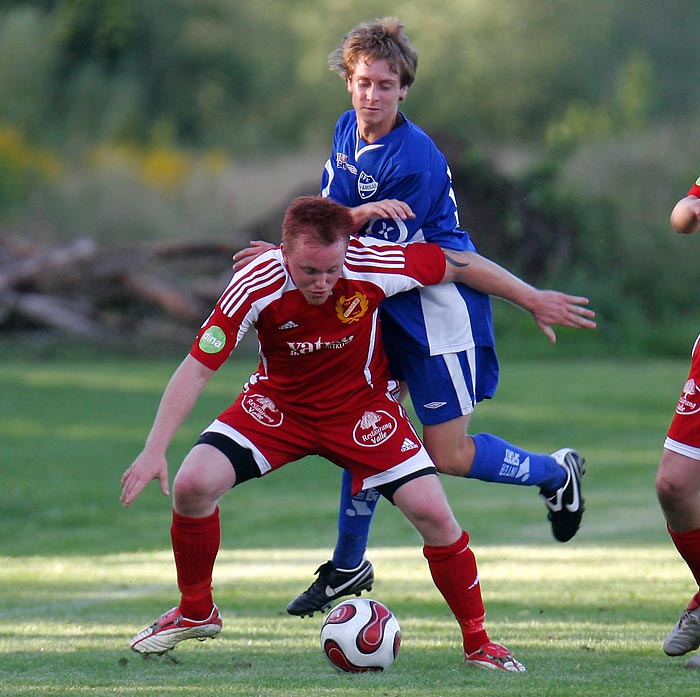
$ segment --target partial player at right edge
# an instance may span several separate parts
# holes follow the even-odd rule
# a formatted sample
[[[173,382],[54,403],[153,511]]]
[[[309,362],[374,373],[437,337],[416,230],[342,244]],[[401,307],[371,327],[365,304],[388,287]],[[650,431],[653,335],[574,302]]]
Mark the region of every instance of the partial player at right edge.
[[[684,655],[700,647],[700,391],[700,335],[692,348],[690,369],[665,440],[656,480],[657,495],[667,524],[668,533],[680,555],[686,563],[699,587],[688,603],[677,623],[663,641],[663,650],[667,655],[676,656]],[[700,230],[700,177],[684,198],[677,202],[671,214],[670,222],[675,231],[682,234],[690,234]],[[700,654],[688,659],[686,666],[690,668],[700,668]]]

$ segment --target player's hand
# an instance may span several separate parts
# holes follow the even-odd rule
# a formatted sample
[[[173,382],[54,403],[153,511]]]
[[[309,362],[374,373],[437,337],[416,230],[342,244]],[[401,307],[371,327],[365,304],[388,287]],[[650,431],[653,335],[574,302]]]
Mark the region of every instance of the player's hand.
[[[415,215],[411,208],[406,202],[395,199],[387,199],[360,205],[350,209],[353,217],[354,226],[355,230],[359,230],[363,225],[372,219],[385,219],[403,220],[415,218]]]
[[[121,482],[121,494],[120,499],[125,507],[129,507],[149,482],[155,479],[159,480],[162,493],[167,497],[170,493],[168,481],[168,467],[166,457],[154,457],[142,452],[122,475]]]
[[[250,242],[250,246],[236,252],[233,257],[233,270],[238,271],[244,267],[258,256],[263,253],[275,247],[277,245],[261,240],[254,240]]]
[[[371,213],[370,217],[399,219],[403,220],[416,217],[409,205],[403,201],[395,199],[386,199],[362,205]]]
[[[589,299],[585,297],[569,295],[558,291],[544,290],[537,290],[534,303],[528,308],[532,314],[536,324],[552,343],[556,343],[556,335],[551,325],[557,325],[583,329],[595,329],[597,325],[594,320],[595,312],[587,307]]]

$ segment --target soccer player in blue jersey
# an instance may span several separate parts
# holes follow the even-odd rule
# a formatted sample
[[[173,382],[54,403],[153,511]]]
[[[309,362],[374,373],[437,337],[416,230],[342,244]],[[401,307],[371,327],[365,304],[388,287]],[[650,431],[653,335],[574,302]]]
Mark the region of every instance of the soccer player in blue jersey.
[[[461,284],[445,284],[395,295],[381,304],[384,343],[394,375],[407,384],[414,408],[422,424],[424,442],[439,472],[493,482],[538,487],[547,508],[554,538],[565,543],[577,533],[584,509],[580,488],[584,460],[577,451],[566,447],[550,455],[530,452],[488,433],[466,435],[475,404],[494,395],[498,380],[498,365],[494,344],[490,297]],[[332,153],[325,165],[321,186],[322,194],[351,208],[356,233],[398,243],[435,242],[447,249],[476,251],[468,233],[461,229],[448,163],[429,136],[398,109],[414,80],[418,57],[397,18],[387,18],[355,26],[329,58],[329,66],[345,80],[353,108],[340,116],[335,128]],[[371,589],[375,573],[365,554],[370,525],[379,494],[370,489],[352,497],[349,477],[343,476],[337,538],[333,558],[317,569],[318,577],[307,590],[288,604],[288,613],[303,616],[328,607],[337,598]],[[540,327],[552,342],[556,339],[551,327]]]

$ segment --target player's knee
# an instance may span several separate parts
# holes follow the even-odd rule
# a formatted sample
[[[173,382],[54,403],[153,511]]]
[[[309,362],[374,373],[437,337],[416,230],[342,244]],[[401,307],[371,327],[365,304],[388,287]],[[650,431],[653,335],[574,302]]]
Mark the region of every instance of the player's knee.
[[[442,474],[454,476],[464,476],[468,474],[468,470],[465,471],[463,463],[454,457],[439,457],[434,459],[437,470]]]
[[[179,503],[185,505],[192,501],[204,499],[208,498],[210,494],[210,486],[207,478],[203,476],[202,472],[195,469],[181,469],[177,474],[173,483],[173,495]]]
[[[421,509],[414,509],[412,512],[412,522],[427,544],[439,546],[450,544],[454,539],[456,533],[461,533],[461,528],[454,517],[449,507],[426,507]]]
[[[686,487],[674,477],[670,476],[663,472],[658,472],[656,479],[656,491],[659,502],[663,508],[671,508],[684,496]]]
[[[672,501],[674,499],[678,497],[678,489],[673,482],[660,473],[656,478],[656,495],[661,503]]]
[[[452,543],[461,533],[461,528],[453,518],[446,518],[442,519],[434,519],[425,524],[420,532],[423,538],[424,543],[433,546],[446,546]]]
[[[425,446],[438,471],[443,474],[463,477],[469,474],[475,454],[475,446],[473,440],[466,432],[469,420],[467,416],[450,421],[433,425],[425,425],[423,431],[423,438]]]
[[[173,495],[176,500],[183,503],[189,501],[195,491],[194,487],[194,483],[190,477],[180,472],[176,476],[173,485]]]
[[[438,471],[443,474],[455,476],[466,476],[470,471],[471,461],[466,450],[460,445],[455,445],[448,443],[434,443],[429,447],[426,442],[426,448]]]

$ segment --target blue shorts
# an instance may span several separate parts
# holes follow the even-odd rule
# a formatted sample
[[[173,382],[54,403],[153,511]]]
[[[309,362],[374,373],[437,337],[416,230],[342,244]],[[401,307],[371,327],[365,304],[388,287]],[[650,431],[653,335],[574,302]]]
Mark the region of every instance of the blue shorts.
[[[473,412],[476,403],[493,397],[498,383],[499,371],[495,347],[476,347],[465,351],[426,357],[405,352],[395,351],[386,346],[393,377],[407,384],[416,414],[423,425],[433,425],[445,422]]]

